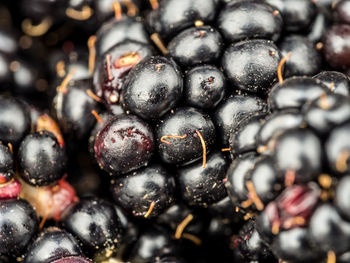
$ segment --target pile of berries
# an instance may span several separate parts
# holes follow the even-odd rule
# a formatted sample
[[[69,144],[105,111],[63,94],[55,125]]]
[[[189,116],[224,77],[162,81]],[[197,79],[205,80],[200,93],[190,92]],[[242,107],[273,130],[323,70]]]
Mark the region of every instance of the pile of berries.
[[[16,1],[2,0],[0,7],[0,263],[24,262],[29,263],[225,263],[281,262],[350,263],[350,0],[20,0]]]

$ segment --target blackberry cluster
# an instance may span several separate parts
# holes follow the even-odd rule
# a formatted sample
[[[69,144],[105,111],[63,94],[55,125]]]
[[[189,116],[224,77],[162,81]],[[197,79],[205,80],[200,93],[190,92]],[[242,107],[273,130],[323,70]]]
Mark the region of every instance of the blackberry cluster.
[[[208,262],[271,263],[350,263],[350,0],[35,0],[1,1],[0,8],[0,263],[24,262],[29,263],[204,263]]]

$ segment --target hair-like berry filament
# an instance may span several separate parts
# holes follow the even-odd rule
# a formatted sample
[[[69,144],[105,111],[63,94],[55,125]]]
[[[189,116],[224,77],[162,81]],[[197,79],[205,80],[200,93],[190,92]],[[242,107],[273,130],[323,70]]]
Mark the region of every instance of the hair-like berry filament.
[[[205,168],[206,166],[206,146],[205,141],[201,133],[197,130],[196,132],[198,136],[200,139],[202,145],[203,153],[203,162],[202,167]]]
[[[174,239],[180,239],[182,236],[184,230],[187,226],[193,219],[193,215],[192,214],[188,214],[178,226],[177,226],[174,237],[176,238]]]
[[[181,136],[179,135],[166,135],[161,137],[160,139],[162,143],[166,143],[166,144],[170,145],[172,144],[168,141],[166,141],[166,139],[171,138],[185,139],[187,136],[187,134],[185,134]]]
[[[288,59],[289,59],[292,54],[293,53],[289,52],[288,53],[285,57],[284,56],[281,60],[278,66],[277,71],[277,72],[279,83],[283,83],[284,79],[283,81],[282,68],[283,67],[287,60]]]
[[[152,201],[148,210],[144,216],[144,218],[148,218],[150,215],[155,206],[156,203],[153,201]]]

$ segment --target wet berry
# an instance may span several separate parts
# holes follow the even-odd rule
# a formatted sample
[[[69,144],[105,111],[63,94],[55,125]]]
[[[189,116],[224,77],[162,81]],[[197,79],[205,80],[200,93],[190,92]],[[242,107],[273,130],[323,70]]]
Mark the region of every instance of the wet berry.
[[[97,161],[102,169],[113,175],[124,174],[141,167],[147,164],[153,154],[154,144],[153,134],[149,125],[134,115],[120,115],[114,117],[107,122],[97,134],[94,145],[94,150]]]
[[[226,191],[223,180],[225,178],[228,165],[228,161],[222,153],[218,152],[213,152],[207,156],[206,165],[205,169],[202,166],[202,162],[198,161],[190,165],[183,167],[178,170],[178,179],[181,196],[185,202],[191,206],[200,206],[207,207],[208,205],[221,200],[226,196]]]
[[[283,22],[282,17],[278,10],[267,4],[250,1],[235,1],[222,10],[218,17],[218,29],[220,30],[227,41],[232,42],[254,38],[265,39],[276,41],[279,39],[282,30]]]
[[[67,160],[64,149],[59,144],[57,140],[52,133],[44,131],[39,132],[28,135],[23,141],[20,146],[18,155],[21,173],[21,177],[28,183],[37,186],[43,186],[51,184],[62,178],[66,170]]]
[[[151,165],[146,168],[143,168],[120,177],[114,178],[112,186],[112,193],[114,201],[125,210],[137,217],[153,218],[157,216],[161,213],[173,203],[175,198],[175,179],[162,165]]]
[[[82,252],[79,245],[77,240],[69,233],[56,227],[51,227],[42,231],[32,244],[30,246],[23,262],[27,263],[31,262],[44,263],[49,263],[56,260],[66,257],[71,256],[81,256]]]
[[[185,107],[183,108],[179,108],[172,113],[170,113],[163,118],[157,125],[156,134],[158,153],[160,157],[165,163],[178,164],[183,164],[192,162],[201,158],[213,148],[215,141],[215,128],[210,116],[194,108]]]
[[[140,62],[130,73],[122,90],[122,103],[124,108],[144,119],[149,119],[154,120],[160,118],[177,104],[182,95],[183,85],[183,81],[181,73],[177,65],[167,58],[158,56],[160,57],[151,57]]]
[[[277,80],[277,69],[280,59],[282,58],[279,50],[272,41],[264,40],[248,40],[233,44],[226,49],[223,55],[222,62],[222,66],[224,69],[229,81],[237,88],[243,90],[265,94]]]
[[[203,65],[199,66],[196,66],[191,69],[185,74],[184,85],[184,98],[187,105],[203,109],[205,110],[215,108],[223,98],[225,94],[226,88],[226,80],[224,75],[221,70],[214,66],[210,65]]]
[[[201,27],[195,27],[187,29],[183,31],[171,40],[168,45],[168,51],[169,55],[173,57],[175,61],[179,63],[179,65],[186,67],[193,66],[197,64],[210,63],[215,63],[219,59],[223,45],[223,41],[221,36],[219,32],[215,29],[209,26],[205,26]]]
[[[33,237],[36,233],[38,228],[38,218],[35,211],[31,205],[25,201],[20,199],[11,199],[9,200],[0,200],[0,237],[1,235],[0,244],[0,253],[6,255],[12,255],[19,256],[21,252],[25,249]]]

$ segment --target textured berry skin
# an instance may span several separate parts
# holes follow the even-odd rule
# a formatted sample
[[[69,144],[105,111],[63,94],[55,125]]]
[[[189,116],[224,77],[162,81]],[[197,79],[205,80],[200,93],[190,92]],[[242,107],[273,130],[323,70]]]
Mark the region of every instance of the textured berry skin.
[[[251,1],[240,1],[242,2],[233,3],[222,9],[222,10],[218,16],[218,28],[222,33],[225,39],[230,42],[235,42],[247,39],[257,38],[260,39],[266,39],[276,41],[279,39],[282,30],[283,22],[281,14],[274,8],[264,3],[259,3]]]
[[[149,120],[155,120],[160,118],[177,104],[182,97],[183,85],[182,75],[178,66],[172,61],[164,57],[159,56],[146,59],[135,66],[128,76],[127,80],[122,90],[122,104],[124,108],[144,119]]]
[[[175,199],[175,179],[163,166],[154,164],[117,178],[113,180],[112,191],[114,201],[121,207],[136,217],[144,217],[147,213],[153,201],[155,204],[148,217],[151,218],[156,217],[172,204]]]
[[[226,49],[223,55],[221,64],[224,69],[229,81],[239,89],[258,93],[265,94],[277,80],[277,69],[280,59],[282,58],[279,50],[272,41],[266,40],[247,40],[233,44]]]
[[[129,73],[132,68],[143,59],[152,55],[154,50],[147,44],[131,40],[127,40],[113,46],[100,56],[96,64],[96,65],[93,77],[93,84],[96,95],[102,99],[107,105],[107,106],[114,105],[120,101],[121,91]]]
[[[273,151],[273,156],[277,172],[280,178],[285,179],[288,173],[293,173],[295,178],[295,182],[300,183],[305,183],[317,177],[322,172],[323,164],[323,152],[322,143],[319,137],[313,132],[307,129],[298,128],[285,131],[275,139]]]
[[[60,259],[50,262],[51,263],[94,263],[91,260],[84,258],[76,256],[71,256],[73,257],[68,257]]]
[[[165,255],[175,255],[178,253],[175,241],[171,237],[169,233],[160,228],[149,227],[145,232],[141,235],[131,251],[129,260],[132,262],[149,262],[153,259],[160,256]]]
[[[343,1],[339,1],[335,6],[333,15],[335,19],[339,22],[343,24],[350,24],[350,2],[347,0],[341,0]]]
[[[96,136],[95,140],[94,149],[96,159],[102,169],[113,175],[124,174],[146,165],[150,159],[153,153],[154,145],[153,133],[149,125],[134,115],[119,115],[109,120],[103,127]]]
[[[65,149],[60,146],[57,140],[51,132],[42,131],[35,133],[29,135],[23,140],[19,149],[18,157],[20,166],[21,176],[27,183],[36,186],[45,186],[56,182],[63,177],[66,169],[67,158],[65,153]]]
[[[226,192],[223,180],[225,177],[228,164],[227,158],[220,152],[214,152],[207,156],[206,167],[203,169],[201,160],[193,164],[180,168],[178,171],[178,178],[179,186],[183,200],[191,206],[198,206],[207,207],[208,205],[219,201],[226,196]]]
[[[17,100],[12,98],[7,98],[1,95],[0,100],[0,140],[4,143],[10,143],[17,146],[28,132],[29,132],[30,128],[30,118],[25,107],[21,102]]]
[[[335,25],[329,30],[327,32],[324,38],[324,49],[323,47],[324,55],[326,60],[333,68],[341,70],[350,70],[350,25],[340,24],[339,25]]]
[[[284,78],[294,76],[311,76],[318,73],[322,67],[322,58],[320,53],[316,49],[314,43],[305,37],[301,36],[288,36],[283,39],[279,45],[282,55],[282,57],[286,56],[290,52],[290,56],[287,60],[285,66]]]
[[[187,29],[183,31],[171,40],[168,45],[168,51],[169,55],[173,57],[175,61],[179,63],[179,65],[186,67],[193,66],[197,64],[210,63],[215,63],[221,55],[221,51],[223,47],[223,41],[221,36],[219,32],[215,29],[209,26],[204,26],[202,27],[195,27]]]
[[[279,178],[275,169],[274,160],[269,156],[260,156],[253,167],[244,178],[245,184],[246,186],[248,181],[253,184],[255,191],[257,195],[264,205],[271,201],[275,199],[283,188],[282,183],[284,182]]]
[[[184,86],[185,86],[184,94],[184,98],[187,105],[203,109],[211,109],[216,107],[224,97],[226,90],[226,79],[222,71],[217,68],[217,67],[209,65],[202,65],[194,67],[185,74]]]
[[[56,260],[67,257],[72,256],[81,256],[82,252],[78,243],[73,236],[69,233],[56,227],[50,227],[42,231],[33,243],[29,246],[28,251],[23,262],[26,263],[36,262],[37,263],[49,263]]]
[[[330,89],[333,93],[340,94],[346,96],[350,95],[350,77],[340,72],[334,71],[323,71],[313,77],[314,78],[318,79]]]
[[[9,181],[13,178],[14,174],[14,162],[12,154],[10,151],[10,149],[4,145],[0,144],[0,185]]]
[[[329,89],[319,80],[306,77],[294,77],[287,79],[282,83],[277,83],[271,90],[269,94],[268,103],[270,111],[278,111],[283,109],[292,108],[300,109],[305,103],[310,102],[322,95],[330,93]]]
[[[305,1],[283,0],[267,0],[266,2],[271,5],[278,9],[281,13],[284,23],[284,29],[290,32],[307,31],[313,20],[316,15],[316,11],[317,9],[314,2],[310,1]]]
[[[325,203],[319,206],[315,211],[313,215],[310,220],[309,230],[311,240],[325,252],[327,252],[331,250],[335,252],[336,254],[343,253],[348,250],[348,246],[350,238],[350,223],[343,219],[335,207],[330,204]]]
[[[275,239],[271,246],[271,249],[275,255],[279,257],[284,260],[295,262],[322,262],[322,258],[326,256],[313,243],[309,241],[308,229],[303,227],[298,227],[281,232]]]
[[[350,184],[350,176],[348,175],[346,176],[345,176],[340,179],[335,192],[335,206],[337,207],[339,212],[348,220],[350,219],[350,204],[349,191],[348,191]]]
[[[87,136],[94,125],[96,120],[94,116],[91,113],[92,110],[97,110],[98,106],[97,102],[87,95],[87,90],[92,90],[92,83],[91,79],[83,79],[70,82],[67,87],[67,92],[61,92],[57,94],[55,106],[56,114],[62,131],[66,134],[71,138],[82,139]]]
[[[36,213],[32,206],[28,205],[30,204],[25,201],[20,199],[11,199],[7,200],[0,200],[0,237],[1,235],[0,244],[0,254],[9,255],[19,255],[27,246],[34,235],[37,231],[38,227],[38,218]]]
[[[125,16],[121,20],[117,20],[114,18],[112,18],[103,24],[100,29],[96,33],[96,40],[97,38],[96,46],[96,50],[98,56],[104,53],[114,46],[124,41],[129,40],[140,42],[145,44],[149,44],[149,37],[146,31],[143,23],[133,18]]]
[[[115,248],[121,241],[123,228],[112,204],[99,198],[91,197],[83,198],[69,209],[64,216],[62,222],[65,228],[76,237],[84,244],[85,248],[94,251],[105,248]]]
[[[234,157],[247,152],[251,151],[255,151],[257,148],[257,142],[256,138],[259,131],[267,116],[267,114],[263,113],[258,113],[252,116],[248,116],[241,121],[239,123],[231,132],[229,141],[230,149],[231,159],[234,159]]]
[[[262,154],[270,154],[272,149],[273,140],[276,136],[284,131],[301,126],[303,122],[303,118],[300,114],[299,110],[293,109],[289,109],[275,112],[266,117],[265,122],[261,126],[256,136],[257,144],[257,151]]]
[[[303,107],[304,120],[309,126],[312,129],[322,137],[327,137],[330,131],[335,127],[344,123],[345,122],[350,120],[350,103],[348,97],[337,94],[329,94],[321,97],[308,104]]]
[[[350,155],[349,157],[350,149],[350,144],[348,139],[350,128],[350,123],[349,121],[335,128],[330,132],[328,137],[325,143],[325,152],[327,157],[329,168],[336,174],[347,174],[350,170]]]
[[[167,0],[165,1],[160,1],[158,9],[154,10],[148,15],[147,19],[147,23],[150,28],[150,31],[154,32],[158,32],[161,37],[165,39],[169,39],[170,38],[184,29],[193,26],[196,20],[201,20],[206,24],[214,20],[216,13],[216,8],[218,4],[216,0]]]
[[[254,114],[258,112],[267,112],[267,107],[265,101],[256,96],[252,95],[245,95],[237,94],[229,97],[218,105],[213,114],[212,118],[216,126],[217,132],[219,136],[218,140],[222,145],[223,147],[227,147],[229,144],[230,133],[232,129],[234,129],[238,123],[248,116]]]
[[[180,108],[169,114],[159,121],[156,128],[156,138],[159,157],[166,163],[173,164],[184,164],[192,162],[199,159],[203,156],[203,149],[202,144],[197,132],[200,132],[205,142],[206,148],[208,153],[213,148],[215,141],[215,128],[210,116],[194,108],[185,107]],[[160,140],[165,136],[169,136],[170,135],[176,135],[183,136],[183,139],[177,138],[170,138],[166,139],[167,143]]]
[[[258,155],[254,152],[250,152],[240,156],[232,161],[226,173],[226,181],[225,185],[228,194],[232,201],[235,205],[240,206],[240,203],[248,199],[248,192],[245,183],[245,179],[248,175],[250,171],[254,166],[258,159]]]

